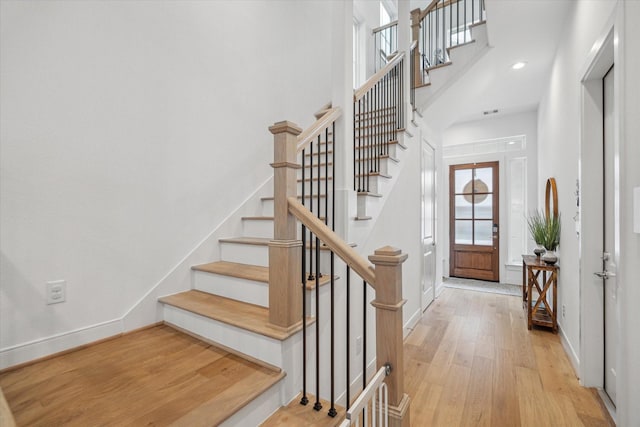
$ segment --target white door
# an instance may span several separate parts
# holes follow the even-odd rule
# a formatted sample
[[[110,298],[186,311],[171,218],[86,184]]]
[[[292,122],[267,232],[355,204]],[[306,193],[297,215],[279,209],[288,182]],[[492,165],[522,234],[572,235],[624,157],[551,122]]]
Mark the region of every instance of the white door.
[[[614,182],[614,122],[615,118],[614,99],[614,73],[612,67],[605,76],[603,81],[604,93],[603,101],[604,121],[604,198],[603,202],[604,224],[603,270],[604,274],[603,284],[604,288],[604,344],[605,348],[604,355],[604,387],[605,391],[615,405],[616,401],[616,383],[618,338],[617,283],[615,275],[617,271],[614,254],[615,240],[614,193],[615,189]]]
[[[435,232],[435,153],[434,148],[424,141],[422,147],[422,235],[423,257],[422,291],[421,304],[423,312],[433,300],[435,296],[436,262],[436,250],[434,234]]]

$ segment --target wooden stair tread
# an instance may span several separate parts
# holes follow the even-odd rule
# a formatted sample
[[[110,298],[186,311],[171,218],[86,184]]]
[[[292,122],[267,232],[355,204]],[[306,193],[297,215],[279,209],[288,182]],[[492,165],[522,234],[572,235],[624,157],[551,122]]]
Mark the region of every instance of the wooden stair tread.
[[[250,216],[248,217],[244,217],[240,218],[244,221],[244,220],[261,221],[274,221],[274,217],[272,216]],[[325,220],[325,216],[320,216],[322,217],[317,217],[323,221]],[[316,200],[317,196],[316,194],[313,198]],[[305,196],[305,199],[309,197]],[[322,199],[323,195],[321,195]]]
[[[232,237],[230,238],[223,238],[219,239],[219,242],[224,243],[228,243],[245,244],[249,245],[268,246],[268,244],[273,238],[249,237]]]
[[[377,157],[375,157],[373,158],[388,159],[394,162],[395,163],[399,163],[399,161],[397,158],[393,157],[388,154],[382,154]],[[365,162],[369,160],[371,160],[371,158],[364,157],[354,160],[357,162]]]
[[[105,425],[218,425],[265,391],[280,381],[285,375],[283,371],[265,367],[180,332],[166,325],[159,325],[93,344],[1,374],[0,382],[14,413],[18,425],[77,425],[82,426]]]
[[[223,261],[217,261],[209,263],[195,266],[192,267],[193,270],[239,278],[260,282],[268,283],[269,279],[269,271],[268,267]]]
[[[261,200],[265,201],[269,201],[274,200],[274,197],[272,196],[264,196],[266,197],[261,197]],[[305,194],[304,198],[307,199],[311,197],[313,197],[311,195]],[[324,194],[320,194],[320,198],[326,198],[326,195]],[[319,196],[317,194],[315,195],[313,195],[314,200],[315,199]],[[298,195],[297,197],[298,199],[302,199],[302,195]]]
[[[364,191],[361,191],[357,193],[357,196],[364,196],[380,198],[384,196],[383,195],[379,193],[376,193]]]
[[[267,267],[246,264],[223,261],[216,261],[210,263],[194,266],[193,265],[192,270],[233,277],[265,283],[269,283],[269,268]],[[320,286],[328,284],[331,280],[330,276],[325,274],[319,280]],[[306,287],[307,290],[315,289],[316,280],[307,280]],[[336,280],[340,278],[338,276],[334,276]]]
[[[241,218],[242,220],[246,220],[265,221],[273,221],[275,217],[271,216],[246,216]]]
[[[367,174],[358,174],[354,175],[357,177],[370,176],[378,176],[389,179],[393,177],[392,176],[381,172],[370,172]]]
[[[264,246],[268,246],[269,242],[273,240],[272,238],[250,237],[234,237],[232,238],[223,238],[219,239],[219,242],[228,243],[244,244],[253,245]],[[328,247],[326,245],[322,244],[320,248],[322,250],[328,250]],[[352,247],[358,246],[354,243],[346,243]],[[307,244],[307,248],[309,248],[311,244]]]
[[[424,70],[424,72],[428,73],[430,71],[441,68],[446,67],[452,65],[452,61],[448,61],[446,62],[429,67]]]
[[[322,177],[315,177],[314,176],[313,181],[317,181],[320,180],[324,181],[326,180],[324,176],[320,176]],[[304,182],[308,182],[312,180],[310,178],[306,178],[305,177]],[[300,178],[296,180],[299,183],[304,181]],[[334,177],[330,176],[329,175],[328,180],[332,180],[333,178]]]
[[[389,140],[391,141],[386,141],[383,143],[390,145],[397,145],[403,149],[403,150],[407,148],[404,144],[401,143],[397,140]],[[357,147],[356,146],[356,150],[363,150],[368,149],[372,147],[376,147],[378,145],[374,144],[367,144],[365,145],[361,145]],[[405,130],[403,128],[402,130],[398,130],[398,132],[403,131]]]
[[[160,302],[215,320],[243,329],[278,340],[285,340],[303,327],[301,322],[288,330],[278,328],[269,324],[269,312],[268,308],[231,299],[196,290],[191,290],[159,298]],[[307,317],[307,326],[315,320]]]
[[[322,409],[316,412],[313,408],[315,400],[314,396],[307,394],[309,401],[308,405],[300,405],[300,401],[302,394],[300,394],[295,398],[286,406],[282,407],[259,426],[264,427],[298,427],[302,426],[311,427],[334,427],[339,425],[345,418],[346,410],[337,404],[335,407],[337,414],[334,418],[327,415],[330,405],[328,401],[321,399]]]

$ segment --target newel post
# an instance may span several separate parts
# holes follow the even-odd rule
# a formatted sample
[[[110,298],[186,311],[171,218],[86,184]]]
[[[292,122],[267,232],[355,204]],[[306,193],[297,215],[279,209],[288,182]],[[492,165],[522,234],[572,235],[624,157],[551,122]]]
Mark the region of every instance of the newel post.
[[[408,254],[402,254],[401,249],[387,246],[376,250],[373,255],[369,256],[369,260],[375,265],[375,281],[376,299],[371,303],[376,309],[376,357],[378,369],[388,363],[391,367],[391,374],[384,379],[388,387],[389,399],[389,427],[410,426],[410,398],[404,391],[403,323],[403,313],[402,308],[406,301],[402,297],[402,265],[407,258]]]
[[[411,71],[414,76],[414,85],[416,86],[421,85],[423,81],[421,73],[420,45],[418,41],[418,44],[413,54],[414,55],[413,62],[414,67]],[[414,41],[419,40],[420,30],[420,20],[421,10],[418,8],[411,11],[411,25],[412,35],[411,44]]]
[[[269,129],[274,136],[274,161],[271,165],[274,169],[274,239],[269,242],[269,320],[272,325],[286,329],[292,328],[301,321],[302,312],[301,301],[302,297],[301,278],[301,241],[297,239],[296,226],[296,219],[288,210],[288,197],[297,197],[297,170],[301,166],[296,162],[297,156],[297,136],[303,131],[296,124],[286,121],[274,123]]]

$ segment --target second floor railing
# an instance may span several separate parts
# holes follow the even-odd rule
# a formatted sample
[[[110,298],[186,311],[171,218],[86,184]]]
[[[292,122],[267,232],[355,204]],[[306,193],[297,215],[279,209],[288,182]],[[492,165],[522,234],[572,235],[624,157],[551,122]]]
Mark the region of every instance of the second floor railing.
[[[375,71],[382,69],[389,61],[398,50],[398,22],[397,20],[379,27],[373,30],[374,42],[374,55]]]
[[[354,146],[354,190],[361,192],[369,192],[371,176],[380,173],[380,162],[383,157],[389,155],[389,146],[390,142],[397,140],[398,131],[405,127],[404,63],[405,52],[399,52],[392,58],[388,64],[368,79],[366,83],[354,92],[354,128],[353,132]]]
[[[416,83],[420,85],[428,82],[428,69],[440,66],[449,62],[449,48],[472,41],[470,30],[471,26],[485,20],[484,0],[434,0],[423,10],[417,9],[411,12],[413,40],[418,40],[419,58],[416,66],[420,71],[412,73],[417,77]]]

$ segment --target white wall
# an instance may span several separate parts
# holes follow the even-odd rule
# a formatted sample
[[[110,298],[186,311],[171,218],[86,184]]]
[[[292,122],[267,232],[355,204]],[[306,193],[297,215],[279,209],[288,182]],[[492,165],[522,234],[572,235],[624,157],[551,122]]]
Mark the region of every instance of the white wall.
[[[618,420],[620,426],[637,426],[640,422],[640,379],[640,335],[636,326],[640,323],[640,313],[637,308],[637,303],[640,299],[640,286],[638,286],[638,260],[640,260],[640,234],[633,233],[632,214],[632,192],[634,187],[640,187],[640,120],[640,106],[636,97],[640,90],[640,82],[637,77],[640,73],[640,59],[638,55],[640,48],[640,29],[637,24],[640,17],[640,2],[629,1],[624,3],[624,8],[618,12],[618,22],[623,21],[623,36],[622,53],[624,57],[623,78],[623,102],[622,137],[620,159],[621,176],[620,195],[621,223],[620,221],[621,253],[619,271],[622,291],[621,298],[621,374],[618,408]]]
[[[555,176],[558,184],[559,208],[562,215],[562,238],[560,246],[561,267],[559,281],[559,302],[566,305],[566,317],[560,320],[562,331],[573,352],[574,361],[580,369],[580,360],[590,355],[580,353],[580,339],[591,334],[589,330],[580,331],[580,316],[589,316],[589,312],[580,314],[579,251],[580,242],[573,231],[574,225],[572,217],[576,209],[574,194],[576,180],[579,176],[581,83],[587,62],[593,59],[592,45],[614,25],[619,39],[614,41],[617,51],[615,58],[619,88],[616,93],[622,94],[619,148],[619,230],[618,297],[620,312],[620,357],[618,369],[618,382],[617,423],[621,426],[637,426],[640,419],[640,408],[637,404],[640,399],[640,336],[637,332],[640,315],[634,304],[640,299],[640,289],[637,285],[637,263],[640,258],[640,236],[634,233],[631,217],[632,188],[640,185],[640,173],[638,169],[640,128],[637,118],[640,114],[636,94],[640,92],[640,85],[636,77],[640,72],[640,62],[636,54],[640,49],[640,32],[636,25],[640,15],[640,5],[636,1],[581,1],[576,3],[555,59],[548,88],[539,107],[538,125],[539,137],[539,176]],[[589,188],[582,188],[581,193],[588,192]]]
[[[372,30],[380,26],[380,16],[379,1],[365,0],[353,0],[353,11],[354,17],[360,24],[359,40],[360,44],[360,49],[361,85],[375,72],[374,43],[374,38],[372,34]]]
[[[120,327],[115,322],[271,175],[272,138],[266,127],[285,118],[308,126],[315,111],[331,97],[331,2],[316,1],[114,2],[39,2],[1,1],[1,119],[0,242],[0,350],[100,325],[111,325],[87,340],[114,333]],[[56,305],[45,305],[45,281],[58,279],[67,280],[67,302]]]
[[[555,177],[558,190],[559,211],[561,215],[562,232],[559,253],[561,270],[559,274],[558,303],[560,307],[566,306],[565,316],[559,316],[560,329],[570,346],[570,356],[574,359],[574,363],[579,363],[580,332],[579,317],[580,296],[579,287],[579,241],[574,231],[575,227],[572,219],[576,211],[576,199],[574,194],[578,177],[580,129],[580,70],[593,44],[602,31],[615,6],[615,1],[602,1],[598,2],[577,2],[570,17],[555,58],[547,91],[543,95],[539,108],[538,123],[538,134],[540,142],[538,146],[539,177]],[[539,189],[539,200],[544,202],[544,186]]]
[[[507,265],[508,226],[511,219],[509,214],[508,203],[506,165],[512,158],[527,157],[527,210],[537,209],[537,189],[544,186],[543,178],[538,179],[537,166],[537,111],[529,111],[519,113],[489,117],[479,120],[459,123],[447,128],[443,134],[443,146],[450,146],[523,135],[526,139],[526,149],[522,151],[447,158],[443,159],[443,178],[440,182],[439,191],[442,195],[443,211],[443,229],[445,237],[442,241],[444,264],[443,268],[445,277],[449,275],[449,244],[448,240],[449,232],[449,188],[448,173],[449,165],[483,161],[500,161],[500,177],[500,281],[504,283],[520,284],[522,278],[520,265],[515,266]]]

